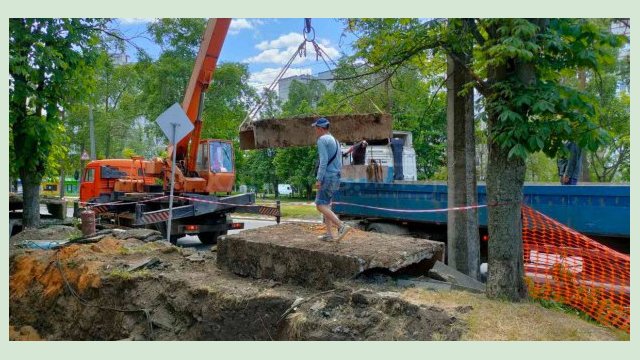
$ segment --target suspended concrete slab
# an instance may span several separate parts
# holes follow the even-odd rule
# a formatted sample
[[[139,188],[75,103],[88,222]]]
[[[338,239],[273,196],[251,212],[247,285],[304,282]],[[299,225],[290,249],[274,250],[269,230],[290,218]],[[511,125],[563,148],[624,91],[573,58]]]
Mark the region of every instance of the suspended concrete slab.
[[[324,232],[324,225],[299,223],[277,225],[244,231],[240,233],[219,238],[217,249],[217,266],[239,275],[269,279],[321,289],[331,288],[334,281],[350,279],[364,273],[384,273],[394,275],[426,276],[437,260],[442,260],[444,252],[444,243],[429,240],[367,232],[353,229],[339,242],[324,242],[316,238]]]
[[[316,144],[316,137],[315,132],[311,125],[319,116],[303,117],[258,120],[244,126],[240,131],[240,146],[242,150],[284,147],[310,146]],[[330,131],[339,142],[357,142],[364,138],[368,140],[380,140],[390,138],[392,134],[392,117],[388,114],[352,114],[346,115],[323,116],[331,122]]]

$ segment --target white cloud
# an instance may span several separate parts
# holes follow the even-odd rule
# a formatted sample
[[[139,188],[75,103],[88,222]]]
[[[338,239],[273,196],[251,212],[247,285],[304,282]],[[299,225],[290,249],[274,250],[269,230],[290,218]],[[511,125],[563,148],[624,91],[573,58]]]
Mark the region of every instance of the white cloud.
[[[249,84],[255,88],[259,91],[262,91],[263,88],[267,87],[272,84],[275,78],[281,70],[281,68],[266,68],[258,72],[253,73],[250,75]],[[308,75],[312,74],[312,68],[289,68],[282,78],[297,75],[301,75],[305,74]],[[278,90],[277,86],[276,84],[275,91]]]
[[[275,48],[279,49],[284,48],[295,47],[299,45],[303,40],[303,36],[299,33],[292,32],[288,34],[282,35],[278,38],[274,40],[268,41],[263,41],[255,46],[260,50],[267,50]]]
[[[245,59],[246,62],[253,63],[263,63],[286,64],[296,51],[303,40],[302,34],[292,32],[281,36],[274,40],[266,41],[261,42],[255,46],[258,50],[262,50],[258,55]],[[325,39],[319,39],[318,42],[321,48],[327,53],[329,57],[335,61],[340,55],[339,51],[331,46],[329,41]],[[312,44],[307,44],[307,58],[296,57],[293,63],[298,64],[308,61],[315,61],[316,54]]]
[[[155,18],[119,18],[118,20],[121,24],[128,25],[143,24],[153,22],[155,21]]]
[[[231,22],[229,29],[229,33],[233,35],[238,33],[242,30],[246,29],[250,29],[254,28],[254,25],[256,25],[255,21],[246,19],[247,18],[234,18]]]

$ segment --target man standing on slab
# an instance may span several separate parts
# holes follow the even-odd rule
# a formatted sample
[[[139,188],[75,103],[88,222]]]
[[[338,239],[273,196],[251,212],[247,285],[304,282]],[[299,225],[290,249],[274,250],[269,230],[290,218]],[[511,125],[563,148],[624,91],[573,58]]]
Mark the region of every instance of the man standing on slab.
[[[338,142],[329,132],[330,122],[325,118],[318,118],[312,125],[315,129],[317,140],[317,144],[319,159],[316,179],[317,179],[316,185],[317,193],[315,201],[316,207],[323,216],[326,227],[326,233],[318,238],[323,241],[334,241],[331,225],[338,226],[338,236],[335,240],[340,241],[350,229],[350,226],[339,220],[330,207],[331,200],[340,187],[340,179],[341,163],[339,155],[340,151],[340,147]]]

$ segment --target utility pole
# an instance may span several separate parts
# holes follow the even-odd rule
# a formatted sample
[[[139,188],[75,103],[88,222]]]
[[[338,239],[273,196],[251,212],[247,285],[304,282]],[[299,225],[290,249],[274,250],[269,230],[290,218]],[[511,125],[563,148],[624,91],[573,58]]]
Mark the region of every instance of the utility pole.
[[[464,64],[457,63],[452,56],[447,56],[447,124],[448,208],[457,207],[477,205],[477,185],[475,163],[475,138],[473,96],[473,90],[461,95],[464,86],[472,80],[464,69]],[[480,255],[477,209],[472,208],[462,211],[449,210],[447,216],[447,251],[448,265],[465,274],[475,279],[479,279]],[[468,64],[472,61],[470,47],[467,52],[456,52],[457,57]]]
[[[94,127],[94,122],[92,106],[91,104],[89,107],[89,123],[90,141],[90,145],[91,155],[90,153],[91,160],[96,160],[95,140]]]

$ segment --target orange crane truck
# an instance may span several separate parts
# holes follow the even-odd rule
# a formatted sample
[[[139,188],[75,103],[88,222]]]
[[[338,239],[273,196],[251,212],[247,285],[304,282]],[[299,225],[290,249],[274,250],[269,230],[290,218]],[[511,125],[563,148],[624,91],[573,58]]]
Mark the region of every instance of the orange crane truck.
[[[280,207],[255,206],[255,193],[230,195],[235,179],[234,149],[231,141],[216,139],[200,139],[204,94],[210,84],[231,19],[209,19],[182,104],[182,108],[195,128],[174,146],[169,146],[168,157],[148,160],[142,158],[93,160],[86,165],[80,187],[80,203],[94,210],[98,216],[109,217],[121,225],[159,229],[166,237],[169,205],[172,152],[176,152],[176,164],[170,240],[174,244],[180,236],[195,233],[203,244],[215,244],[219,236],[226,234],[229,229],[243,229],[244,223],[234,223],[229,214],[233,212],[246,212],[274,216],[279,224],[280,218]],[[218,192],[227,196],[217,196]]]

